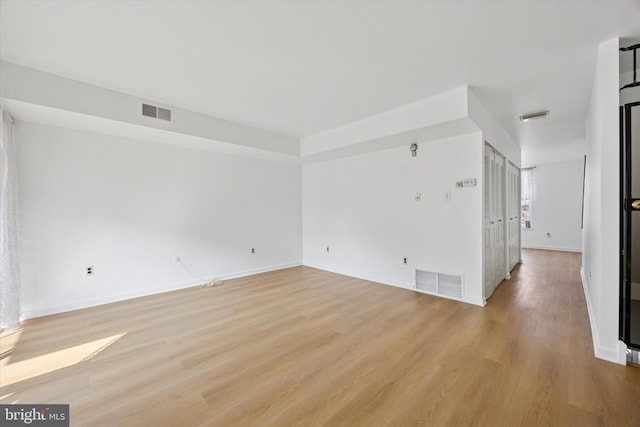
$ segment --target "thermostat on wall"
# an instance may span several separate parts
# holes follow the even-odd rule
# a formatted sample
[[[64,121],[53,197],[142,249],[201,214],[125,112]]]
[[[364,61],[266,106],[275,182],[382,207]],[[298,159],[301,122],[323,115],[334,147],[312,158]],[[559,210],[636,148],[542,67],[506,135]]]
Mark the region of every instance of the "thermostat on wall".
[[[476,186],[477,182],[476,178],[466,178],[462,181],[457,181],[456,184],[456,188],[468,187],[472,187]]]

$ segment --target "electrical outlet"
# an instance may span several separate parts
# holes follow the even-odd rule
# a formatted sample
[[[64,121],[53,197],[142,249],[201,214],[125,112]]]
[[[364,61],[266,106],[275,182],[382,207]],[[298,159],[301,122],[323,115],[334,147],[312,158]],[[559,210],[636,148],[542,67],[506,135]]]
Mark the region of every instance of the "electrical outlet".
[[[330,248],[328,245],[326,248],[326,252],[330,252]]]
[[[251,253],[254,254],[255,252],[255,248],[251,248]]]
[[[87,276],[92,276],[94,273],[94,267],[92,266],[87,266],[85,270]]]
[[[175,263],[179,263],[181,262],[181,258],[179,256],[175,256],[173,259],[173,260]]]
[[[408,260],[407,257],[404,257],[403,260],[403,264],[407,264]]]

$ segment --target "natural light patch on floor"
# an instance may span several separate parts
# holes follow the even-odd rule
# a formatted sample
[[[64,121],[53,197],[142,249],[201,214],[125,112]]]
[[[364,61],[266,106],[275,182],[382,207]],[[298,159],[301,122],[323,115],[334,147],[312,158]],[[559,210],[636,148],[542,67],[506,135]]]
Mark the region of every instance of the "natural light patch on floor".
[[[0,369],[2,369],[5,365],[9,363],[10,357],[12,351],[16,346],[19,340],[22,333],[22,328],[18,327],[8,331],[3,331],[0,335]],[[1,380],[1,374],[0,376],[0,382]]]
[[[7,400],[15,393],[11,392],[13,393],[3,394],[5,395],[0,395],[0,402],[7,402]],[[14,402],[9,402],[12,403],[16,403]]]
[[[122,333],[103,338],[42,355],[14,363],[8,363],[2,367],[2,375],[0,375],[0,385],[7,386],[22,381],[62,369],[90,359],[123,337],[126,333]]]

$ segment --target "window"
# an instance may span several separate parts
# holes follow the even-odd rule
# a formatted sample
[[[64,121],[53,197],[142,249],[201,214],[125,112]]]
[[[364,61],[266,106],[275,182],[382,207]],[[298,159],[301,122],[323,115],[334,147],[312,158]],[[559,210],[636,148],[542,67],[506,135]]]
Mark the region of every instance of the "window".
[[[532,219],[533,185],[533,167],[529,168],[525,168],[521,169],[521,229],[531,229],[533,224]]]

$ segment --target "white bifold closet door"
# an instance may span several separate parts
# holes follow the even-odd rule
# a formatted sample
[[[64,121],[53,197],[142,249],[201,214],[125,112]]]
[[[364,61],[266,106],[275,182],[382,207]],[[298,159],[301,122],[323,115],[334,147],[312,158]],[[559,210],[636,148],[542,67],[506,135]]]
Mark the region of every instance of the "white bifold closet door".
[[[507,204],[508,206],[508,245],[509,249],[508,264],[508,272],[512,271],[521,259],[521,225],[520,221],[521,209],[521,198],[520,169],[512,163],[508,162],[507,170],[508,196]]]
[[[507,275],[506,223],[505,219],[506,207],[505,187],[506,163],[505,157],[494,149],[490,144],[485,143],[484,152],[483,204],[484,276],[485,298],[491,296],[498,285]]]

